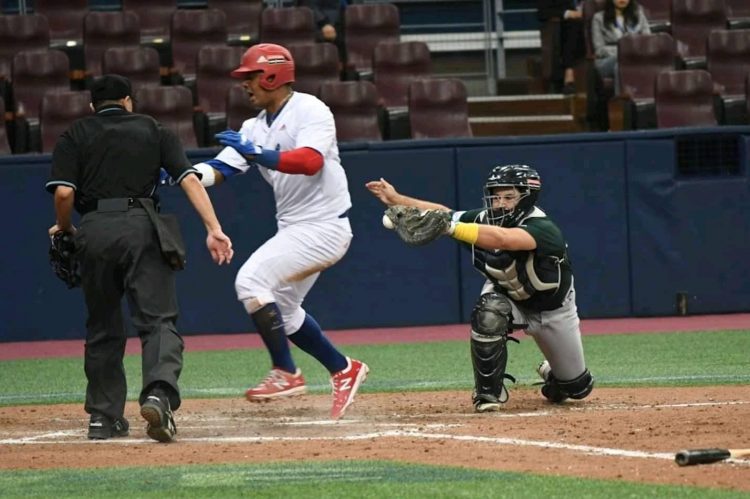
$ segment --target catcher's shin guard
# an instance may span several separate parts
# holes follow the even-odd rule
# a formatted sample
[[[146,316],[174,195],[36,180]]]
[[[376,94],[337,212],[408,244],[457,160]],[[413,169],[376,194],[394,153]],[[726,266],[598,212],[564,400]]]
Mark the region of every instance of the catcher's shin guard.
[[[477,412],[482,412],[498,410],[500,405],[508,400],[508,393],[504,385],[505,378],[514,379],[505,373],[507,362],[507,351],[506,347],[510,322],[511,308],[508,298],[495,292],[483,294],[479,299],[472,312],[471,322],[472,326],[470,346],[475,383],[473,402]]]

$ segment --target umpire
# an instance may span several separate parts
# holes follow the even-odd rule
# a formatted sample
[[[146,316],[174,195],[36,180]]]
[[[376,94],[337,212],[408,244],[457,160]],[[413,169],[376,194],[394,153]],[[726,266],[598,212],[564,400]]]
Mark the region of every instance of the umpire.
[[[181,403],[178,381],[182,368],[183,341],[175,326],[178,315],[174,268],[163,255],[164,240],[160,217],[155,214],[156,188],[162,166],[180,184],[206,227],[208,248],[216,264],[229,263],[233,254],[230,239],[223,233],[210,200],[200,181],[200,173],[192,167],[177,136],[151,117],[132,113],[133,104],[129,79],[117,75],[105,75],[95,80],[91,89],[93,115],[77,120],[60,136],[53,152],[51,174],[45,188],[54,195],[56,222],[49,230],[51,236],[61,231],[73,234],[88,314],[85,350],[85,370],[87,381],[85,409],[90,415],[88,439],[104,439],[129,435],[129,425],[124,416],[127,389],[123,360],[126,342],[121,306],[123,294],[127,297],[132,320],[141,340],[143,384],[139,399],[142,417],[147,421],[147,435],[161,442],[172,441],[176,432],[172,413]],[[71,224],[73,207],[81,216],[79,230]]]

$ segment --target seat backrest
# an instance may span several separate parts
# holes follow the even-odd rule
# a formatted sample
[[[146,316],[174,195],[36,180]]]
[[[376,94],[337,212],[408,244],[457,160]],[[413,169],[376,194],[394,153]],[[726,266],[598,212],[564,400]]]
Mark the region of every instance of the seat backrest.
[[[102,60],[102,72],[106,74],[119,74],[130,79],[132,87],[134,91],[143,86],[156,85],[161,85],[160,64],[158,51],[154,47],[140,46],[133,47],[119,47],[105,49]]]
[[[226,100],[226,108],[227,128],[238,131],[246,120],[256,116],[260,110],[251,105],[247,92],[241,84],[236,83],[227,89]]]
[[[654,98],[654,93],[656,76],[663,71],[675,69],[676,47],[673,39],[668,33],[657,33],[655,34],[635,34],[622,37],[618,43],[618,67],[621,92],[636,100]]]
[[[198,104],[203,112],[212,113],[225,113],[226,105],[226,96],[229,89],[238,82],[230,76],[231,71],[238,66],[244,52],[244,47],[238,46],[225,46],[204,46],[199,50],[197,58],[196,81],[196,89]]]
[[[382,133],[379,126],[378,115],[379,107],[377,89],[372,82],[364,80],[352,81],[325,82],[321,86],[320,98],[332,111],[336,126],[337,138],[338,142],[359,141],[382,141]]]
[[[727,11],[727,15],[729,19],[740,18],[750,18],[750,3],[746,0],[726,0]]]
[[[591,31],[592,20],[595,14],[600,11],[604,10],[606,1],[612,1],[610,0],[584,0],[582,9],[584,26],[584,36],[586,56],[589,57],[594,57],[594,52]]]
[[[38,14],[31,14],[27,15],[0,15],[0,79],[10,79],[12,70],[12,60],[16,53],[25,50],[47,49],[50,43],[50,34],[47,18]]]
[[[379,94],[383,101],[385,107],[407,107],[408,87],[410,82],[417,79],[427,78],[431,77],[431,57],[427,44],[420,41],[411,41],[407,42],[382,42],[375,47],[373,57],[373,78]]]
[[[13,69],[12,76],[15,113],[34,119],[39,118],[40,104],[44,93],[49,90],[70,90],[70,82],[69,75],[70,65],[67,55],[59,50],[45,49],[32,51],[21,51],[13,58]]]
[[[684,70],[682,71],[666,71],[659,74],[656,81],[655,101],[656,105],[657,125],[660,128],[687,126],[713,126],[717,124],[713,103],[713,84],[710,74],[704,70]]]
[[[87,74],[95,76],[101,75],[103,52],[110,47],[138,46],[140,42],[140,29],[138,16],[131,11],[117,12],[105,12],[93,11],[88,13],[84,19],[84,45],[85,61]]]
[[[271,43],[288,46],[294,43],[310,43],[316,40],[316,28],[313,12],[309,7],[300,7],[267,8],[262,11],[261,22],[261,34],[260,38],[262,43]]]
[[[83,21],[85,16],[88,12],[88,0],[68,0],[64,1],[56,0],[33,0],[34,12],[45,16],[49,23],[50,35],[52,40],[75,40],[79,42],[83,40]]]
[[[742,95],[744,91],[745,79],[750,70],[750,30],[714,30],[709,34],[707,59],[708,69],[714,82],[722,86],[724,95]]]
[[[77,119],[93,113],[90,107],[91,99],[89,91],[58,91],[46,91],[42,98],[40,110],[40,124],[42,147],[42,152],[52,152],[59,136]]]
[[[671,0],[639,0],[638,2],[643,9],[644,13],[650,24],[668,24],[670,20],[671,8]]]
[[[173,86],[151,86],[141,87],[135,94],[134,112],[152,116],[166,127],[174,131],[182,142],[185,148],[197,148],[198,144],[193,122],[193,100],[191,91],[187,87],[177,85]]]
[[[0,98],[0,155],[11,154],[11,150],[9,142],[6,128],[5,113],[5,104],[4,99]]]
[[[468,114],[467,91],[460,79],[442,79],[425,79],[412,81],[409,86],[408,97],[408,106],[411,135],[413,139],[428,138],[472,137],[472,132],[469,122]]]
[[[750,74],[749,72],[746,79],[745,88],[745,95],[746,105],[748,113],[748,116],[750,116]]]
[[[224,13],[217,9],[177,9],[172,18],[171,38],[173,66],[177,72],[183,75],[190,74],[195,74],[198,51],[204,46],[217,45],[221,46],[225,45],[227,40],[226,17]]]
[[[727,21],[727,16],[725,0],[672,0],[671,23],[671,33],[677,44],[677,51],[683,57],[705,57],[708,34],[715,29],[725,29]]]
[[[177,9],[177,0],[122,0],[122,11],[132,11],[138,15],[142,38],[161,38],[165,40],[169,40],[170,34],[171,18],[173,14]]]
[[[374,48],[378,43],[389,41],[396,42],[400,41],[400,17],[398,9],[395,5],[386,3],[364,3],[348,5],[344,12],[345,40],[348,64],[358,71],[371,71],[373,66],[373,56]]]
[[[319,96],[321,83],[328,81],[340,81],[340,63],[338,49],[334,44],[325,42],[320,43],[290,44],[288,48],[295,62],[295,82],[293,86],[295,90]]]
[[[257,42],[260,37],[260,29],[261,15],[264,5],[263,0],[208,0],[207,5],[208,8],[219,9],[225,13],[227,22],[227,30],[229,38],[238,38],[244,41]]]

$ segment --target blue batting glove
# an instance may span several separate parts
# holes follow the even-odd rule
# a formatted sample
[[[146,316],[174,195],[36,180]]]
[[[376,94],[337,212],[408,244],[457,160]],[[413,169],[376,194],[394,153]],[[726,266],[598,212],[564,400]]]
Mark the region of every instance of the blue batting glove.
[[[173,178],[168,174],[166,170],[162,168],[160,171],[159,185],[163,185],[174,186],[175,182]]]
[[[263,152],[262,148],[253,144],[253,142],[247,139],[237,132],[232,130],[226,130],[215,135],[215,137],[222,145],[233,148],[245,157],[255,157]]]

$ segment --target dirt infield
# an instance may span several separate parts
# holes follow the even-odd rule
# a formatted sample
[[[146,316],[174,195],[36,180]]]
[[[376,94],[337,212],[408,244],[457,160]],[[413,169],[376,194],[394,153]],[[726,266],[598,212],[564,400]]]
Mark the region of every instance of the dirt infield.
[[[343,421],[328,421],[329,397],[314,394],[266,404],[250,404],[241,399],[186,400],[177,415],[178,441],[172,444],[159,444],[148,440],[135,403],[129,404],[125,412],[132,425],[130,437],[101,442],[90,442],[84,437],[87,417],[80,405],[0,407],[0,469],[39,469],[52,468],[254,462],[293,460],[372,459],[623,480],[638,482],[704,486],[750,491],[750,459],[681,468],[673,462],[674,453],[682,448],[713,447],[750,447],[750,385],[691,388],[600,388],[584,401],[556,406],[544,402],[535,389],[514,389],[502,413],[474,414],[467,392],[450,391],[389,394],[361,394]]]

